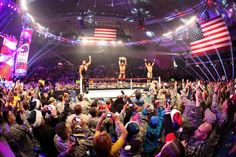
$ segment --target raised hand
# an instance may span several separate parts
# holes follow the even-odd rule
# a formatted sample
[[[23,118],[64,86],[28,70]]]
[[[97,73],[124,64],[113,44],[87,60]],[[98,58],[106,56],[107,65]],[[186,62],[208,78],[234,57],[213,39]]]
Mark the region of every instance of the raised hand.
[[[219,81],[216,85],[215,83],[214,91],[215,93],[218,92],[220,86],[220,82]]]

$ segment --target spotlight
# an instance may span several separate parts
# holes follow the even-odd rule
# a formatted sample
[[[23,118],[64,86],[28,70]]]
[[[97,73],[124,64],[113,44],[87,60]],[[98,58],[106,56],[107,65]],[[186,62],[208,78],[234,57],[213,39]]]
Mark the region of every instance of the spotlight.
[[[175,59],[173,62],[174,67],[178,67],[178,64],[177,66]]]
[[[119,44],[120,44],[124,43],[120,40],[116,42]]]
[[[130,19],[129,22],[134,22],[134,19]]]
[[[169,37],[173,35],[173,32],[169,31],[171,32],[168,32],[162,35],[165,37]]]
[[[98,41],[97,44],[100,45],[104,46],[108,44],[107,41],[105,41],[101,40],[103,41]]]
[[[25,14],[30,18],[33,23],[35,22],[34,17],[33,19],[33,15],[32,17],[29,13]]]
[[[176,33],[177,32],[185,28],[184,26],[180,26],[176,29]]]
[[[81,16],[77,16],[77,20],[81,20],[83,18]]]
[[[84,44],[88,44],[89,42],[90,41],[86,39],[82,39],[82,41],[80,41]]]
[[[25,0],[21,0],[21,6],[24,11],[27,11],[27,7],[26,2]]]
[[[117,43],[115,41],[111,41],[110,43],[111,45],[115,45]]]
[[[154,32],[150,31],[147,31],[145,32],[146,36],[152,38],[150,37],[154,37]]]
[[[189,25],[195,22],[197,18],[194,16],[192,18],[191,16],[191,20],[190,18],[186,23],[186,25]]]

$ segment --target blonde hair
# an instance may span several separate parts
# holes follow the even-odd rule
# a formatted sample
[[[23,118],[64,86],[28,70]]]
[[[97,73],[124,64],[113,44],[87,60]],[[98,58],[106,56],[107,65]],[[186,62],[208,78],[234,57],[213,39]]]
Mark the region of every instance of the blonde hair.
[[[110,152],[112,145],[112,140],[110,136],[107,132],[104,131],[98,134],[98,135],[94,137],[93,141],[94,147],[96,151],[96,156],[99,157],[112,157],[111,153]]]

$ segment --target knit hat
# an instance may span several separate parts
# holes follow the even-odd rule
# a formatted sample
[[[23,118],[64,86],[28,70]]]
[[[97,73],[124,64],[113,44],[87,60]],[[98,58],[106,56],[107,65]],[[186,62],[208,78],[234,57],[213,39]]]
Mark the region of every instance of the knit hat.
[[[157,128],[158,124],[159,121],[157,116],[152,116],[150,119],[150,127],[154,129]]]
[[[165,142],[170,142],[176,139],[176,137],[174,133],[168,133],[165,138]]]
[[[41,105],[41,103],[39,99],[34,98],[30,103],[30,110],[31,110],[38,109],[36,110],[40,109]]]
[[[178,129],[179,132],[182,132],[182,127],[181,129],[182,123],[182,115],[180,111],[176,109],[172,109],[170,115],[171,113],[171,118],[174,128],[174,129]]]
[[[134,121],[132,121],[128,122],[125,126],[125,127],[128,132],[128,136],[132,136],[137,134],[138,133],[139,133],[140,128],[138,123]]]
[[[140,129],[139,124],[138,123],[134,121],[132,121],[128,122],[125,126],[125,127],[128,133],[128,135],[126,139],[127,143],[128,142],[131,140],[132,136],[138,134]],[[129,145],[126,145],[124,149],[127,151],[129,151],[131,149],[131,145],[127,144]]]
[[[204,117],[205,122],[212,124],[216,122],[216,115],[208,108],[205,110]]]
[[[39,111],[35,109],[34,110],[30,112],[28,118],[27,119],[30,124],[34,127],[35,127],[35,128],[40,126],[42,122],[42,117],[43,119],[42,115],[43,114]]]

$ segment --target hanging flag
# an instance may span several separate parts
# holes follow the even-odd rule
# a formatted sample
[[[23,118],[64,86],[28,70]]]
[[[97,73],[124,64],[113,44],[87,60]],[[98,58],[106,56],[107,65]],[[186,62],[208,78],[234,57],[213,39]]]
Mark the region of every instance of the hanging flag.
[[[117,37],[117,31],[116,29],[100,28],[95,28],[94,33],[94,35],[89,37],[86,37],[86,34],[84,38],[83,36],[82,39],[90,40],[101,41],[115,41]]]
[[[231,38],[229,33],[228,28],[223,18],[219,16],[201,23],[200,24],[200,30],[201,28],[202,36],[197,30],[198,34],[197,32],[194,37],[193,35],[190,39],[191,41],[191,38],[195,38],[195,41],[194,41],[190,43],[192,54],[193,55],[200,55],[204,53],[215,52],[221,50],[228,49],[232,45]]]
[[[15,38],[7,37],[2,37],[4,38],[3,43],[0,54],[0,77],[5,79],[6,80],[11,81],[12,79],[13,69],[15,56],[15,52],[17,45],[17,40]]]
[[[17,50],[15,65],[15,75],[18,76],[25,75],[27,71],[27,67],[28,61],[29,52],[32,36],[33,30],[28,28],[27,29],[23,29],[21,33],[20,39]]]

